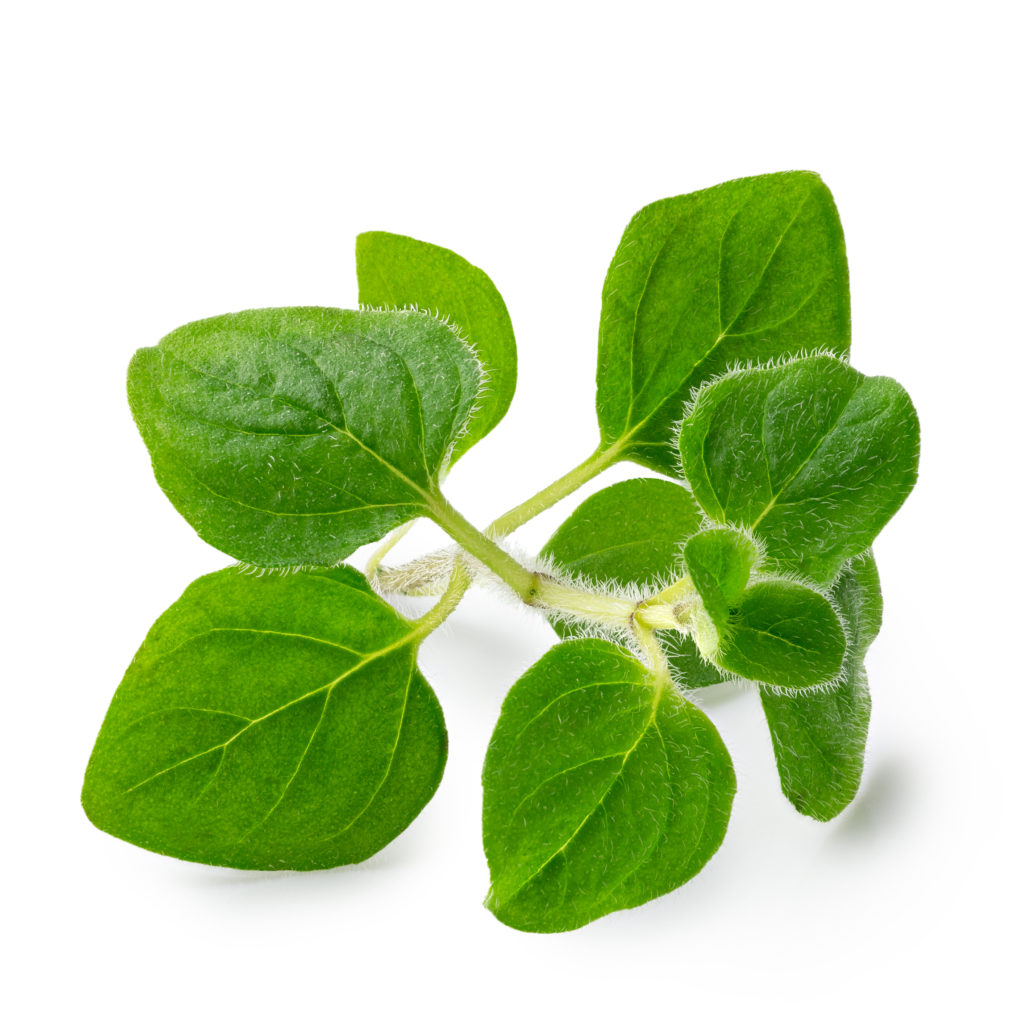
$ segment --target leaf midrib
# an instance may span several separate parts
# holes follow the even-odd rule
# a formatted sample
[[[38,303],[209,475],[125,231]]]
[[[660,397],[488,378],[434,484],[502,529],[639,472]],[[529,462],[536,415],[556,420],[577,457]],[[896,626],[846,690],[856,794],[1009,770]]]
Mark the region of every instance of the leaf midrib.
[[[517,886],[503,898],[503,903],[513,899],[535,879],[555,858],[564,853],[579,833],[604,804],[606,799],[615,787],[621,784],[627,762],[653,726],[657,730],[667,764],[668,757],[662,734],[655,724],[662,691],[654,691],[650,715],[640,730],[636,740],[628,750],[622,753],[622,760],[619,770],[610,781],[599,799],[583,817],[570,836]],[[659,827],[659,835],[654,844],[655,848],[664,830],[664,822]],[[552,778],[564,773],[559,771]],[[538,789],[547,783],[547,778]],[[612,758],[620,754],[607,755]],[[646,685],[644,684],[626,684],[630,685]]]

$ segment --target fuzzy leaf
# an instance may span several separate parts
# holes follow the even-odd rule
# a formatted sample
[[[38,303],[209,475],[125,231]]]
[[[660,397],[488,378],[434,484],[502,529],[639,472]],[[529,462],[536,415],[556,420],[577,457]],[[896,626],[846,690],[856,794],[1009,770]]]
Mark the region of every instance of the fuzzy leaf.
[[[839,353],[848,353],[850,337],[848,277],[842,230],[831,194],[818,176],[809,172],[787,172],[740,179],[698,192],[655,202],[637,213],[625,231],[604,283],[599,341],[597,411],[604,446],[623,444],[623,456],[673,476],[677,470],[672,434],[692,389],[739,361],[764,361],[824,345]]]
[[[839,575],[830,595],[846,620],[849,639],[844,661],[842,682],[833,690],[792,695],[761,691],[761,700],[767,718],[783,793],[801,813],[825,822],[839,814],[855,796],[861,781],[871,704],[863,658],[881,625],[882,601],[875,559],[868,553],[848,562]]]
[[[133,414],[151,454],[157,479],[173,503],[203,539],[240,560],[263,566],[331,565],[405,521],[424,514],[445,463],[475,401],[480,383],[480,367],[464,342],[439,321],[419,313],[372,313],[319,308],[255,309],[188,324],[165,337],[157,347],[138,350],[129,370],[128,387]]]
[[[473,347],[486,372],[486,387],[480,394],[465,431],[456,441],[453,462],[491,430],[504,416],[516,388],[517,356],[512,324],[500,293],[485,273],[450,250],[400,235],[383,232],[366,232],[356,238],[356,256],[360,303],[367,306],[399,308],[412,305],[435,311],[457,325]]]
[[[322,573],[256,578],[229,569],[200,578],[156,621],[115,694],[88,765],[81,801],[97,827],[146,849],[192,861],[239,868],[308,870],[361,861],[382,848],[406,828],[436,791],[446,758],[446,732],[437,699],[415,666],[417,639],[411,625],[371,592],[357,571],[345,566]]]
[[[678,484],[658,479],[631,479],[609,486],[586,499],[558,529],[540,553],[569,575],[616,587],[636,586],[645,597],[678,576],[681,570],[681,548],[686,539],[701,527],[702,514],[688,491]],[[663,630],[658,637],[680,680],[690,689],[718,683],[723,679],[715,667],[700,656],[691,637]],[[563,639],[582,636],[587,627],[571,622],[556,620],[551,625]]]
[[[740,604],[758,557],[756,546],[749,537],[729,529],[712,529],[695,534],[687,543],[685,549],[686,568],[701,597],[704,607],[719,630],[725,631],[731,618]]]
[[[601,639],[568,641],[553,648],[510,689],[492,738],[484,765],[484,843],[493,881],[486,904],[501,921],[522,931],[553,932],[574,929],[612,911],[637,906],[682,885],[708,861],[724,837],[736,784],[729,756],[710,720],[669,685],[660,687],[646,669],[621,649]]]
[[[721,641],[721,646],[713,660],[724,670],[742,677],[786,689],[809,687],[835,680],[841,669],[845,650],[844,632],[835,610],[826,598],[814,590],[786,580],[765,580],[754,584],[745,591]]]
[[[919,443],[918,420],[906,392],[890,378],[864,376],[839,359],[819,355],[776,366],[737,371],[702,389],[682,426],[679,440],[683,469],[698,502],[713,521],[751,527],[777,565],[823,584],[831,581],[845,561],[866,549],[910,493],[916,478]]]

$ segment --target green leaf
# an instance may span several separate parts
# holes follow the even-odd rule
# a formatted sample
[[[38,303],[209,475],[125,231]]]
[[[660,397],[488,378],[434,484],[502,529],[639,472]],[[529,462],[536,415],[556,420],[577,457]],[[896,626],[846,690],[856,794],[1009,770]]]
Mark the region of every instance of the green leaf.
[[[310,870],[361,861],[385,846],[409,825],[437,789],[446,757],[446,733],[439,703],[414,664],[418,638],[413,626],[372,593],[356,570],[344,566],[323,573],[255,578],[230,569],[200,578],[156,621],[114,696],[88,766],[82,796],[84,810],[97,827],[144,848],[188,860],[239,868]]]
[[[863,657],[881,625],[882,600],[876,564],[870,553],[848,562],[839,575],[830,594],[846,620],[849,640],[844,660],[842,681],[833,689],[791,696],[762,690],[761,699],[768,723],[783,792],[799,812],[824,822],[838,815],[854,798],[861,781],[871,705]]]
[[[755,544],[749,537],[729,529],[712,529],[694,535],[685,546],[685,561],[688,572],[701,597],[705,609],[720,631],[725,631],[742,600],[752,572],[758,560],[758,552]]]
[[[714,660],[721,668],[744,678],[767,683],[783,689],[810,687],[833,681],[840,673],[846,644],[843,628],[834,608],[826,598],[814,590],[786,580],[762,580],[746,589],[731,622],[728,634]]]
[[[700,617],[695,636],[701,653],[726,672],[781,688],[811,687],[835,680],[842,667],[846,643],[842,622],[828,599],[817,591],[784,579],[758,579],[747,585],[759,557],[751,538],[732,529],[714,529],[697,534],[687,543],[684,554],[687,569],[701,599],[706,618]]]
[[[648,596],[680,575],[682,543],[701,527],[702,513],[687,490],[674,482],[656,479],[631,479],[610,486],[585,499],[549,540],[540,554],[563,572],[603,585],[626,588],[635,586],[643,596]],[[701,658],[691,637],[664,630],[658,637],[680,680],[691,689],[722,682],[722,676],[713,665]],[[552,626],[563,639],[589,634],[591,626],[554,619]]]
[[[503,299],[487,274],[450,250],[401,235],[370,231],[356,237],[356,256],[360,303],[368,306],[397,308],[414,305],[426,310],[434,310],[457,325],[473,347],[484,368],[487,385],[479,397],[464,433],[456,441],[452,461],[457,459],[501,421],[513,397],[516,385],[517,357],[512,325]]]
[[[907,393],[890,378],[864,376],[839,359],[818,355],[777,366],[738,370],[703,388],[682,424],[679,441],[683,470],[698,502],[712,520],[752,528],[778,566],[824,584],[832,580],[845,561],[865,550],[907,497],[916,479],[919,443],[919,423]]]
[[[724,837],[736,784],[729,756],[710,720],[669,685],[659,685],[647,670],[623,650],[602,640],[590,639],[561,643],[546,654],[509,690],[484,765],[484,844],[493,883],[486,903],[499,920],[523,931],[550,932],[574,929],[615,910],[637,906],[682,885],[708,861]]]
[[[331,565],[409,519],[426,514],[442,470],[478,396],[481,370],[466,344],[438,320],[416,312],[361,312],[319,308],[253,310],[199,321],[173,331],[157,347],[137,351],[129,370],[128,387],[133,414],[151,454],[156,478],[174,504],[203,539],[240,560],[264,566]]]
[[[818,176],[809,172],[787,172],[735,180],[706,190],[653,203],[637,213],[625,231],[604,283],[599,341],[597,408],[603,446],[623,445],[623,456],[673,476],[678,471],[673,447],[674,429],[692,389],[740,361],[762,361],[825,346],[839,353],[848,353],[850,338],[848,275],[842,230],[831,195]]]

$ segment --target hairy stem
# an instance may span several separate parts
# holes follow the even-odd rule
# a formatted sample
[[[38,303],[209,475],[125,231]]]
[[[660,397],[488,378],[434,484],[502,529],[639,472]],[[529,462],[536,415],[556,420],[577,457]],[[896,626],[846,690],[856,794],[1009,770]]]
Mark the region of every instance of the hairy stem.
[[[472,575],[462,558],[456,558],[451,573],[447,587],[437,603],[425,614],[416,621],[416,632],[424,637],[439,627],[455,609],[472,583]]]
[[[505,582],[527,604],[534,604],[537,580],[536,575],[524,567],[489,537],[478,530],[455,509],[442,495],[438,494],[430,507],[433,518],[464,550],[486,566]]]
[[[552,506],[598,475],[616,461],[621,449],[620,443],[606,448],[599,448],[590,456],[563,476],[494,521],[487,531],[494,536],[506,536],[539,514]]]
[[[367,562],[364,571],[368,580],[372,580],[376,574],[382,560],[401,540],[410,530],[415,523],[415,519],[408,521],[391,532],[372,553]]]

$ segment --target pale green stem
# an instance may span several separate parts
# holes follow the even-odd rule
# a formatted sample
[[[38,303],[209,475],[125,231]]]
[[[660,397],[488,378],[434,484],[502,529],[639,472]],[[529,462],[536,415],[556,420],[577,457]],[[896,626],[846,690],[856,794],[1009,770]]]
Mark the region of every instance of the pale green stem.
[[[461,558],[456,558],[447,588],[434,606],[424,615],[416,620],[416,633],[425,636],[437,629],[455,609],[472,583],[472,575]]]
[[[583,462],[530,498],[495,520],[488,529],[489,534],[500,537],[510,534],[528,521],[569,495],[614,463],[622,448],[621,442],[606,448],[599,448]]]
[[[525,603],[533,605],[536,592],[537,576],[524,567],[490,538],[478,530],[455,509],[439,492],[430,504],[430,512],[437,523],[467,552],[490,569],[510,586]]]
[[[369,581],[373,579],[383,558],[392,550],[409,531],[415,523],[414,519],[403,524],[391,532],[370,556],[363,572]]]
[[[662,686],[671,682],[671,674],[668,661],[661,645],[658,641],[654,631],[636,623],[634,633],[641,650],[649,660],[652,672],[659,685],[659,693]]]

